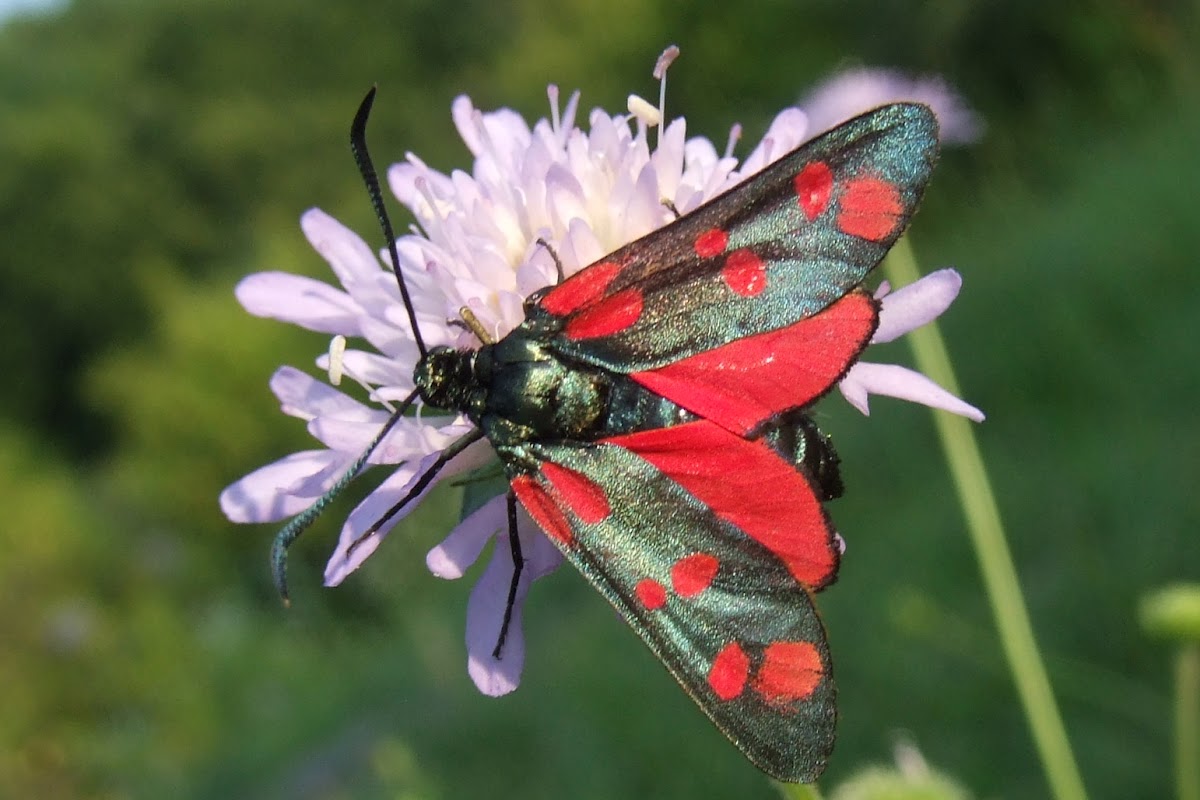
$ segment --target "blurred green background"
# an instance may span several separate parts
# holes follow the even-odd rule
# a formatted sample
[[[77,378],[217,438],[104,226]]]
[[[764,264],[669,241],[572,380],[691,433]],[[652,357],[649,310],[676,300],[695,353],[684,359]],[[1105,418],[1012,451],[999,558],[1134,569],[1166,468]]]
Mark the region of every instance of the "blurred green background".
[[[1200,20],[1195,2],[768,2],[764,3],[498,0],[361,2],[172,0],[80,0],[41,16],[17,16],[0,25],[0,448],[0,538],[0,797],[196,798],[771,797],[774,790],[705,720],[607,606],[569,568],[538,584],[528,606],[529,656],[522,688],[500,701],[478,696],[466,675],[462,631],[468,582],[442,583],[424,572],[423,555],[453,521],[454,492],[426,504],[345,587],[322,590],[319,575],[347,505],[327,515],[293,552],[293,609],[282,610],[270,585],[266,555],[274,527],[234,527],[218,513],[216,493],[252,468],[311,445],[300,423],[281,415],[265,381],[280,362],[309,368],[326,339],[246,315],[231,294],[240,275],[272,268],[330,277],[297,228],[298,214],[316,204],[377,240],[345,140],[348,122],[366,87],[380,83],[371,139],[381,163],[413,150],[439,169],[470,166],[448,116],[455,94],[544,116],[546,83],[584,90],[583,107],[623,108],[627,93],[655,94],[649,68],[667,42],[684,51],[671,73],[669,110],[720,144],[737,120],[753,144],[775,112],[836,68],[866,64],[944,75],[987,121],[980,144],[946,152],[911,237],[924,268],[957,265],[966,285],[944,326],[967,398],[990,415],[979,429],[1034,622],[1085,778],[1094,797],[1161,798],[1170,792],[1169,652],[1137,629],[1136,599],[1167,581],[1200,578],[1200,493],[1196,300],[1200,298]],[[921,408],[877,398],[867,420],[833,399],[821,411],[840,448],[849,493],[831,509],[850,545],[838,584],[821,597],[840,684],[840,739],[824,783],[834,785],[870,762],[888,762],[899,734],[982,797],[1040,797],[1047,791],[995,637],[974,558],[928,416]]]

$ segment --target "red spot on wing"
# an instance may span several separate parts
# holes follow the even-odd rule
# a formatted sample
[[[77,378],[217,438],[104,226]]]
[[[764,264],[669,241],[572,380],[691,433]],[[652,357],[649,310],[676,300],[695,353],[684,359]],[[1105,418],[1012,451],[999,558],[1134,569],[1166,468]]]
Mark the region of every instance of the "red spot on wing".
[[[833,177],[830,168],[822,162],[814,162],[806,165],[794,178],[794,187],[801,208],[808,220],[815,220],[827,207],[832,193]]]
[[[648,610],[656,610],[662,607],[666,601],[666,590],[662,584],[652,578],[644,578],[634,587],[634,592],[640,603]]]
[[[601,441],[626,448],[645,459],[710,509],[716,515],[762,545],[780,559],[797,581],[811,588],[821,588],[833,578],[838,558],[832,528],[808,480],[762,440],[747,440],[707,420],[612,437]]]
[[[671,579],[674,592],[683,597],[692,597],[701,593],[710,585],[719,568],[719,562],[717,558],[707,553],[697,553],[680,559],[671,567]]]
[[[872,241],[882,241],[896,231],[902,219],[905,210],[896,185],[874,177],[860,177],[848,180],[840,197],[837,225],[843,233]]]
[[[531,476],[519,475],[511,481],[511,488],[516,496],[534,520],[548,536],[564,545],[569,546],[573,544],[573,535],[566,517],[555,502]]]
[[[760,294],[767,286],[766,265],[754,252],[747,248],[742,248],[731,253],[727,258],[721,274],[723,279],[730,289],[739,295],[746,297],[751,297]]]
[[[631,378],[652,391],[737,433],[746,433],[763,420],[788,409],[806,405],[832,387],[867,344],[876,327],[878,313],[876,303],[864,292],[854,291],[815,315],[781,329],[743,338],[656,369],[631,374]]]
[[[721,701],[729,701],[740,695],[744,689],[748,677],[749,659],[738,643],[730,642],[715,657],[707,679],[710,687]]]
[[[695,253],[702,258],[708,258],[724,252],[727,246],[729,237],[725,231],[715,228],[707,231],[698,236],[694,244]]]
[[[610,513],[610,506],[603,489],[595,482],[583,474],[565,467],[548,462],[542,465],[541,472],[550,483],[554,492],[573,513],[587,524],[595,524],[606,518]]]
[[[753,688],[768,702],[779,704],[792,702],[806,698],[816,689],[824,673],[819,651],[811,642],[774,642],[765,648],[762,662],[752,682]]]
[[[540,306],[550,313],[559,316],[565,316],[599,299],[623,266],[613,262],[601,262],[586,268],[549,291],[540,301]]]
[[[585,308],[567,322],[563,333],[570,339],[575,340],[595,338],[611,335],[626,329],[636,322],[643,310],[643,295],[637,288],[629,288],[621,291]]]

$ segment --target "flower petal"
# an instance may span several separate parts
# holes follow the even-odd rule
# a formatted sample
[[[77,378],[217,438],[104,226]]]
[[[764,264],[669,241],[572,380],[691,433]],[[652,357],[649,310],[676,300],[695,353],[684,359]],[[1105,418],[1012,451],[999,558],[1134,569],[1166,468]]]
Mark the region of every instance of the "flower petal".
[[[403,463],[443,449],[471,431],[472,425],[458,423],[455,417],[430,416],[421,419],[404,417],[398,421],[371,454],[369,463],[378,465]],[[384,412],[379,412],[379,417],[368,421],[344,420],[328,417],[319,417],[309,422],[308,431],[330,449],[357,454],[363,452],[388,418]]]
[[[506,495],[502,494],[492,498],[463,520],[436,546],[426,555],[426,565],[432,574],[443,579],[456,579],[461,577],[478,558],[488,541],[506,526]]]
[[[957,296],[962,284],[961,276],[954,269],[943,269],[932,273],[901,289],[882,295],[879,325],[870,343],[875,344],[889,342],[936,319],[950,306]]]
[[[505,505],[508,500],[504,494],[498,494],[462,521],[435,547],[425,556],[425,564],[434,576],[451,581],[461,578],[484,550],[487,545],[506,525]]]
[[[345,452],[362,452],[379,432],[381,427],[386,421],[386,416],[381,412],[378,419],[365,421],[340,419],[329,416],[318,417],[309,422],[308,429],[311,435],[323,444],[333,450]],[[401,420],[386,438],[394,443],[402,442],[404,446],[398,448],[393,443],[393,448],[405,454],[390,461],[379,461],[376,453],[372,453],[371,463],[397,463],[414,457],[411,434],[404,432],[397,433],[397,428],[404,424],[405,420]]]
[[[398,502],[439,457],[441,453],[431,453],[419,461],[402,464],[381,484],[356,507],[342,527],[338,545],[325,568],[324,581],[326,586],[337,586],[370,556],[395,525],[414,509],[438,481],[434,479],[422,492],[391,518],[378,530],[355,546],[362,535]]]
[[[517,589],[509,626],[500,660],[492,657],[503,623],[513,571],[512,555],[508,543],[506,527],[497,532],[491,560],[472,592],[468,604],[466,631],[468,654],[468,673],[482,694],[498,697],[514,690],[518,685],[524,662],[523,602],[533,581],[555,569],[563,561],[559,551],[528,517],[522,508],[518,510],[518,533],[525,564]]]
[[[860,361],[852,367],[839,384],[839,389],[848,402],[865,415],[869,415],[868,398],[870,394],[884,395],[923,404],[933,408],[941,409],[980,422],[985,418],[982,412],[953,395],[922,374],[898,365],[868,363]]]
[[[337,547],[325,567],[325,586],[337,586],[370,556],[395,525],[417,507],[424,496],[441,481],[482,465],[494,452],[484,440],[473,444],[442,468],[433,481],[419,494],[369,537],[359,542],[360,537],[389,511],[433,465],[442,454],[440,450],[427,454],[418,461],[403,463],[378,487],[352,511],[342,529]]]
[[[347,395],[294,367],[284,366],[277,370],[270,380],[270,388],[279,400],[284,413],[302,419],[309,419],[325,416],[354,421],[383,421],[387,416],[360,403]]]
[[[309,507],[334,482],[348,462],[344,454],[328,450],[314,450],[295,453],[258,469],[227,487],[220,495],[220,505],[227,518],[234,522],[245,523],[274,522],[296,515]]]
[[[793,150],[807,138],[810,138],[811,131],[806,114],[798,108],[785,108],[776,116],[764,137],[756,147],[746,158],[737,171],[737,180],[742,180],[759,172],[767,166]]]
[[[384,268],[364,241],[353,231],[322,210],[314,208],[304,213],[301,218],[302,230],[315,250],[324,257],[343,286],[352,293],[360,285],[370,286]]]
[[[320,281],[305,277],[281,272],[264,272],[246,276],[235,288],[235,295],[244,308],[253,315],[289,322],[316,332],[349,336],[361,336],[360,320],[365,312],[348,294]]]

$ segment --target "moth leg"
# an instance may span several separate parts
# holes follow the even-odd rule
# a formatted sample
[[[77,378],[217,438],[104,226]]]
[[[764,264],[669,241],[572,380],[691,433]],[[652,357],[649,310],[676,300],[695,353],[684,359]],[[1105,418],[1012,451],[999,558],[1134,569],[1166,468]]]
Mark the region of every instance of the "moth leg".
[[[497,643],[493,652],[493,658],[500,659],[511,621],[520,579],[525,563],[519,539],[516,518],[516,499],[514,494],[510,491],[507,496],[507,509],[509,536],[509,543],[513,565],[513,572],[506,603],[502,624]]]
[[[543,238],[538,238],[536,241],[537,244],[545,248],[550,255],[554,262],[556,267],[557,279],[556,284],[562,283],[565,277],[563,264],[555,249]]]
[[[476,429],[451,443],[429,467],[412,485],[407,493],[372,525],[349,545],[346,552],[347,557],[355,551],[362,543],[375,534],[391,519],[404,508],[433,482],[439,472],[452,460],[472,444],[484,437],[482,430]],[[316,509],[327,501],[324,497],[311,508]]]
[[[675,219],[679,219],[682,215],[674,203],[674,202],[665,198],[659,202],[672,213]]]

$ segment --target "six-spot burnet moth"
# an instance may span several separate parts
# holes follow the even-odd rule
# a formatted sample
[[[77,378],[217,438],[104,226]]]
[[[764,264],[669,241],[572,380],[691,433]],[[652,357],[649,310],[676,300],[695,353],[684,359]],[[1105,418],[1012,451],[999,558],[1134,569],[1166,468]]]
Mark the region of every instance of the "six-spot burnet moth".
[[[443,466],[485,436],[501,460],[509,482],[507,514],[514,573],[494,658],[501,658],[523,561],[516,526],[517,502],[632,627],[716,726],[760,768],[780,780],[810,782],[821,773],[833,746],[836,711],[829,650],[812,595],[836,579],[840,542],[821,503],[841,495],[837,453],[810,417],[811,406],[843,377],[871,339],[879,320],[879,304],[861,284],[903,232],[918,204],[937,156],[937,124],[929,107],[896,103],[871,111],[813,139],[723,195],[565,278],[527,297],[523,323],[495,342],[464,308],[462,323],[479,338],[477,350],[425,347],[404,281],[394,268],[419,354],[412,392],[343,479],[278,534],[273,553],[276,579],[285,598],[284,566],[287,547],[366,464],[371,452],[416,401],[465,415],[476,428],[449,447],[413,482],[405,496],[358,540],[364,541],[423,493]],[[396,243],[364,140],[373,89],[355,116],[351,141],[395,266]]]

